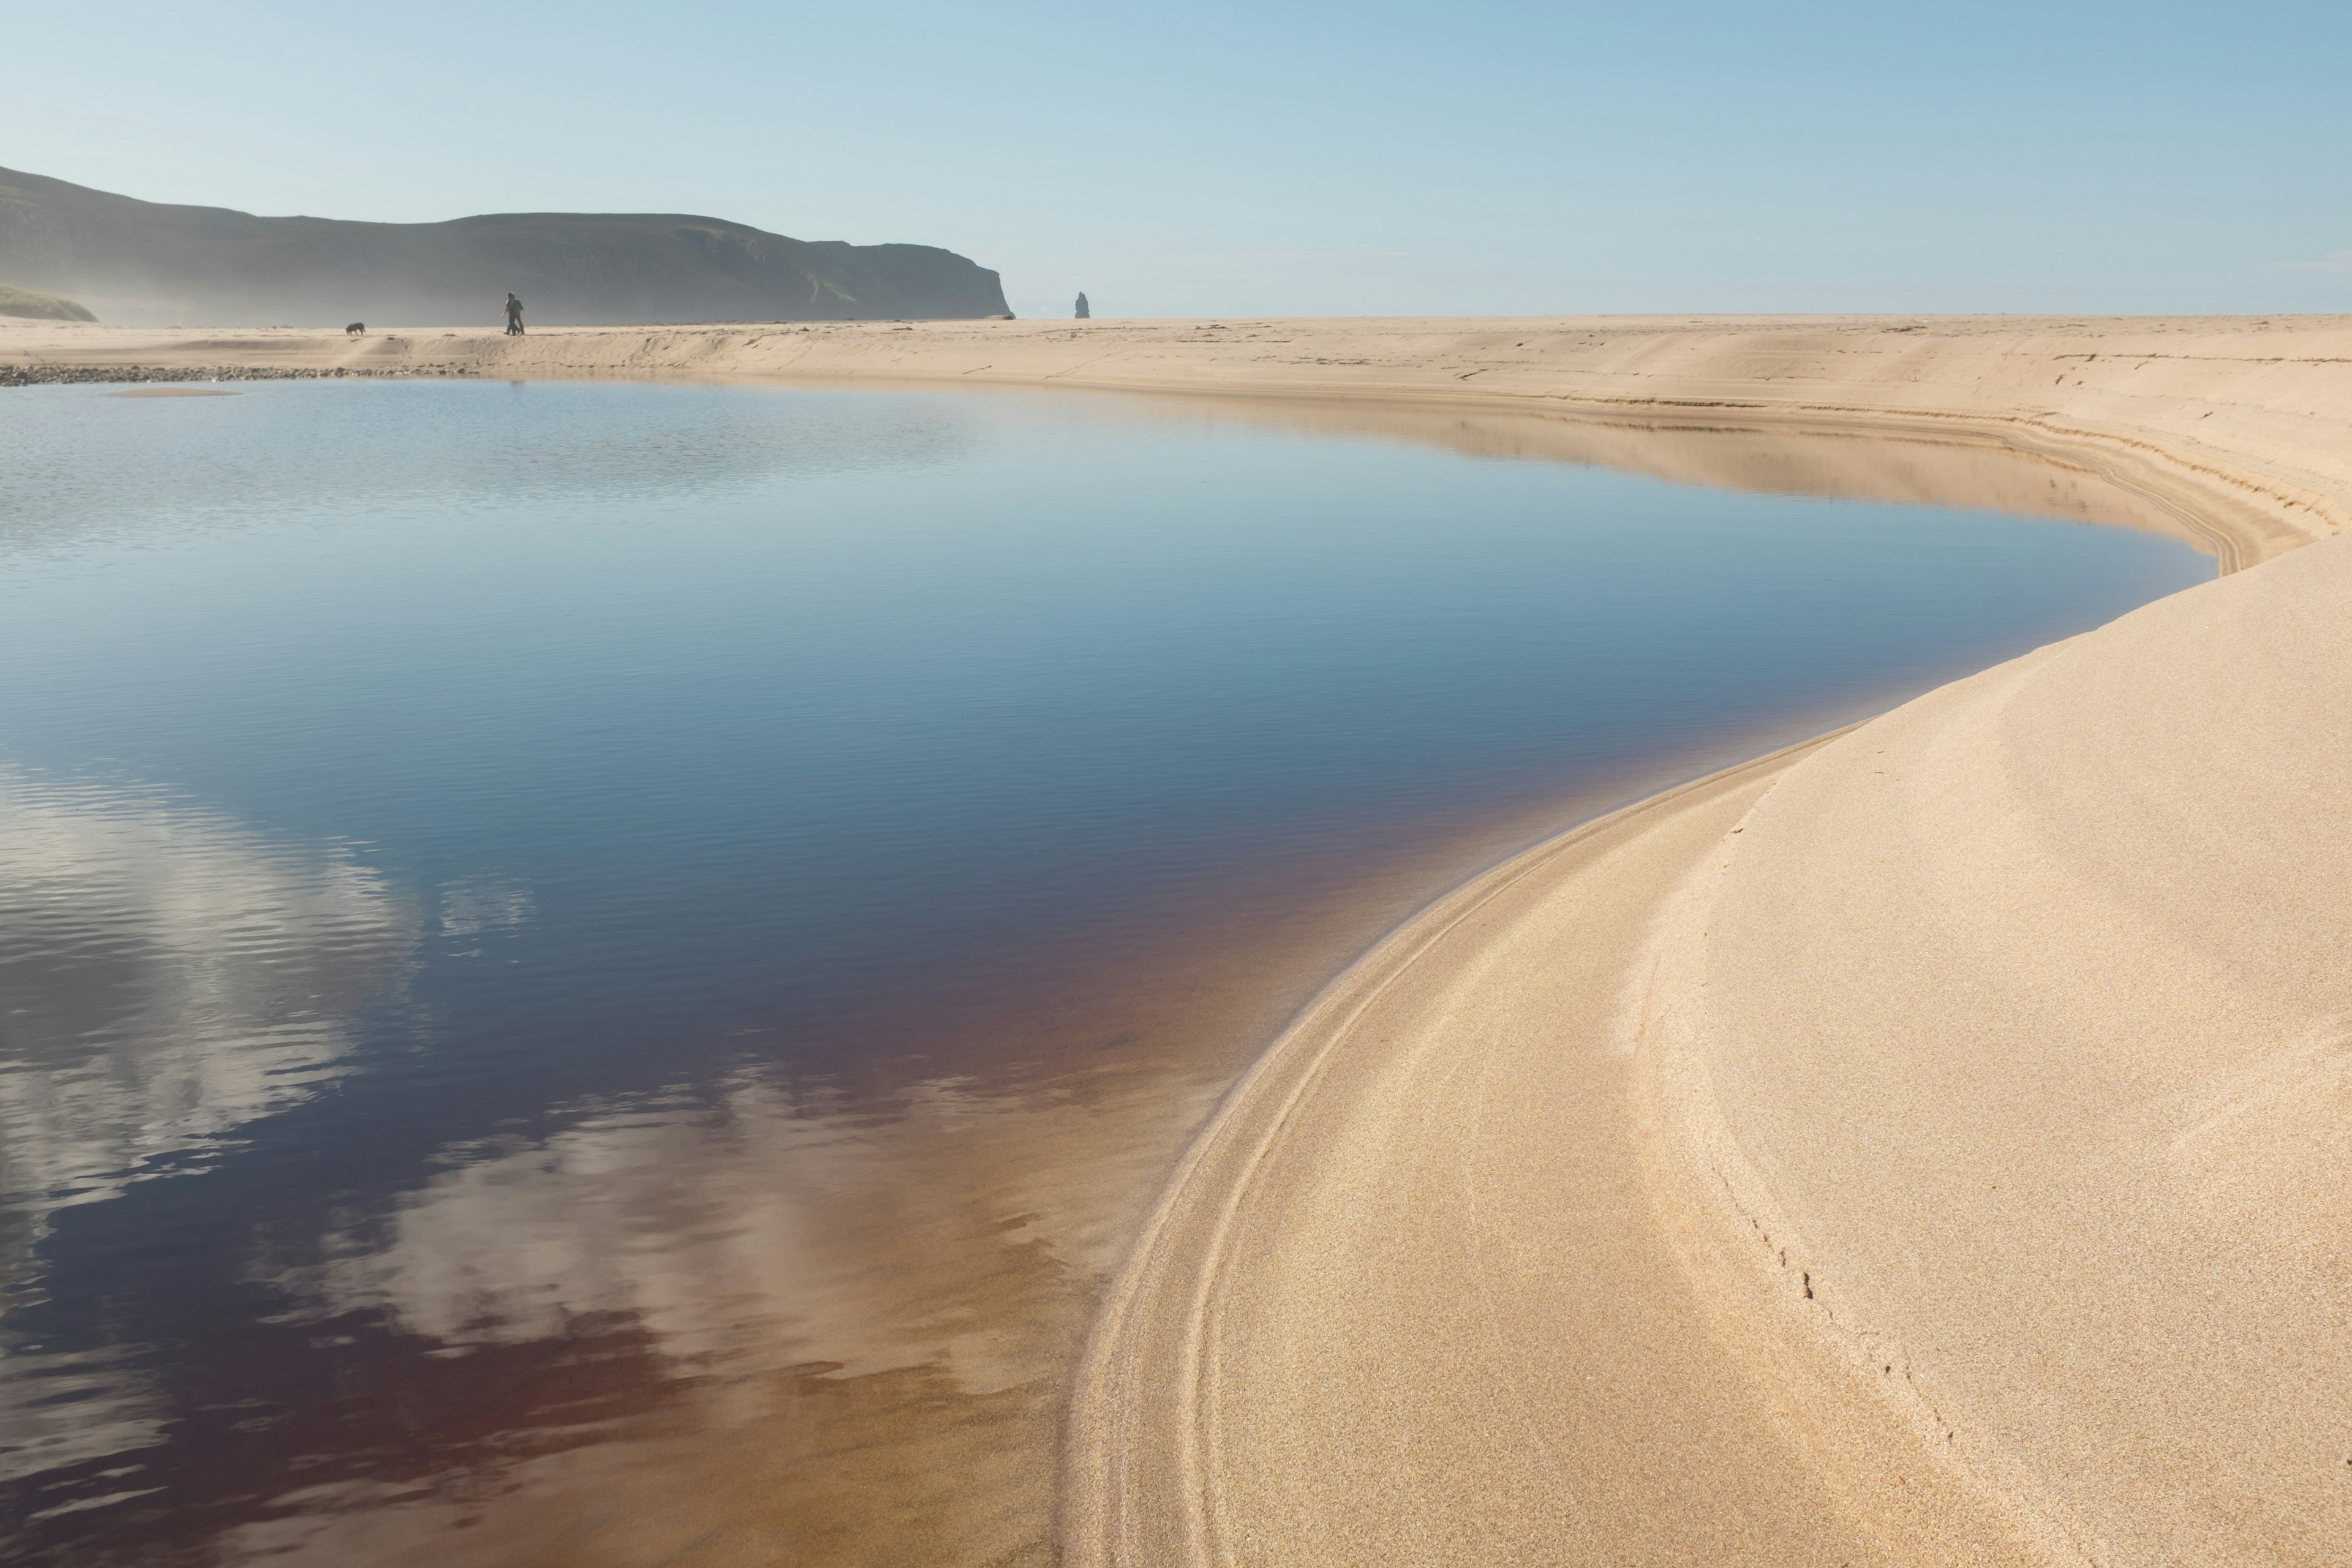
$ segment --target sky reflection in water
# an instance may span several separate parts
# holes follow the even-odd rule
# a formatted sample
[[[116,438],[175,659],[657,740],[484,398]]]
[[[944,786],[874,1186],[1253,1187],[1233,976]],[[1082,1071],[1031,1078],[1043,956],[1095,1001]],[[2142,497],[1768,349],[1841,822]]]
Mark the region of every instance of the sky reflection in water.
[[[2191,583],[2209,563],[2147,533],[1857,501],[1738,495],[1610,472],[1055,398],[661,386],[259,385],[235,398],[110,402],[86,387],[8,392],[0,414],[0,1533],[26,1561],[201,1560],[280,1549],[389,1561],[541,1498],[628,1487],[595,1453],[698,1452],[695,1435],[774,1424],[755,1483],[796,1531],[845,1507],[957,1520],[954,1556],[1034,1545],[1055,1389],[1094,1283],[1182,1134],[1283,1011],[1410,903],[1574,809],[1862,712]],[[810,1433],[904,1403],[915,1390],[965,1426],[898,1428],[939,1497],[856,1473]],[[636,1499],[626,1562],[713,1540],[709,1521]]]

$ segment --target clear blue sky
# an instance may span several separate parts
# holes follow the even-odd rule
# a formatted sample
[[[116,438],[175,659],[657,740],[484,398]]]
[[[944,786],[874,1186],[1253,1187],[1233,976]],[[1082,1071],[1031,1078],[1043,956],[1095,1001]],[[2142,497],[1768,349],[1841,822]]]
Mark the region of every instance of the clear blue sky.
[[[663,210],[716,214],[806,238],[940,243],[1001,269],[1016,311],[1061,315],[1082,287],[1105,314],[1832,310],[2352,311],[2352,4],[2227,4],[1524,5],[947,3],[943,0],[764,5],[129,3],[13,6],[0,110],[0,163],[148,198],[349,217],[419,221],[494,210]]]

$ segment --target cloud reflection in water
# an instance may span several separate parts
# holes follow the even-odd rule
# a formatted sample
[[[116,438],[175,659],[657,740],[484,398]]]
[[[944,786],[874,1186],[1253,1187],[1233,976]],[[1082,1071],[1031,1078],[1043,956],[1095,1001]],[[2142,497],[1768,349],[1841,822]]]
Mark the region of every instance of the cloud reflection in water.
[[[353,1044],[345,1019],[359,1005],[396,986],[419,931],[415,911],[347,851],[280,845],[221,815],[173,804],[152,792],[110,784],[54,783],[0,766],[0,1299],[14,1306],[39,1300],[41,1244],[59,1210],[119,1196],[134,1182],[204,1170],[237,1144],[237,1130],[309,1098],[341,1072]],[[121,1450],[152,1436],[156,1415],[123,1347],[102,1353],[52,1354],[0,1332],[0,1479]]]

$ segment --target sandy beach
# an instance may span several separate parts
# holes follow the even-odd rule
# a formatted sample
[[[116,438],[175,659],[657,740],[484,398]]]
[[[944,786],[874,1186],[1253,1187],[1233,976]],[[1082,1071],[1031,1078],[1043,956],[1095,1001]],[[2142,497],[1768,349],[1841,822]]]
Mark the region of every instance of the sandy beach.
[[[38,372],[692,376],[1049,385],[1245,399],[1291,421],[1390,421],[1407,438],[1447,442],[1449,410],[1483,416],[1465,443],[1606,463],[1619,427],[1684,432],[1669,468],[1756,488],[1968,500],[2070,516],[2066,475],[2089,475],[2215,554],[2220,578],[1839,732],[1653,798],[1535,847],[1425,909],[1349,969],[1223,1096],[1140,1226],[1092,1331],[1062,1447],[1061,1557],[1071,1563],[2331,1563],[2352,1536],[2352,1205],[2343,1178],[2352,1152],[2352,321],[1848,318],[1476,321],[997,321],[407,332],[188,331],[0,321],[0,365]]]

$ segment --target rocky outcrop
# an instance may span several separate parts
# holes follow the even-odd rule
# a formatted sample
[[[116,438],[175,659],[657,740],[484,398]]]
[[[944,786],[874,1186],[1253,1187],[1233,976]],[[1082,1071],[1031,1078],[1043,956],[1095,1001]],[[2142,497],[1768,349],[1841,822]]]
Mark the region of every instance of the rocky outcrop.
[[[983,318],[1007,310],[997,273],[934,247],[802,241],[717,218],[685,215],[502,214],[427,224],[381,224],[305,217],[265,217],[226,209],[152,204],[0,168],[0,274],[35,289],[71,291],[110,320],[131,324],[441,325],[495,323],[509,289],[529,300],[533,324]]]

